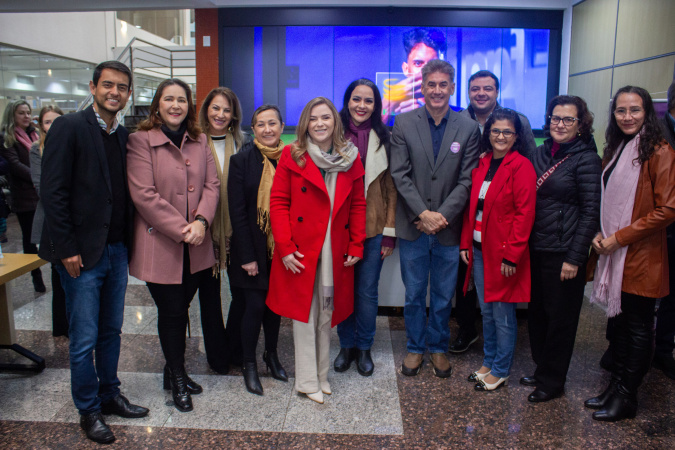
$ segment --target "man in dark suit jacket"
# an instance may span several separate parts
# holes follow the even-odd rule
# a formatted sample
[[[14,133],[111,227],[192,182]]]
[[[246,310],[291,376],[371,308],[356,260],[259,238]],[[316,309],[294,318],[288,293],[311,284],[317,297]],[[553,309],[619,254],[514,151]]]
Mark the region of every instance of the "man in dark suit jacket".
[[[129,196],[126,177],[126,147],[128,131],[116,121],[116,113],[123,109],[130,95],[132,76],[128,67],[118,61],[107,61],[96,67],[90,86],[94,104],[82,111],[61,117],[54,122],[46,139],[41,173],[41,199],[44,207],[45,217],[39,255],[56,265],[66,296],[67,315],[69,320],[71,387],[74,402],[81,415],[80,424],[89,439],[104,444],[116,439],[100,414],[114,414],[129,418],[144,417],[149,409],[131,404],[120,392],[117,370],[120,351],[120,338],[128,273],[127,243],[131,241],[133,206]]]
[[[468,95],[470,104],[461,114],[478,122],[481,133],[488,118],[494,111],[502,108],[497,101],[500,89],[499,78],[488,70],[481,70],[471,75],[468,81]],[[455,315],[459,328],[455,341],[450,345],[449,350],[454,353],[461,353],[467,350],[479,338],[475,324],[477,318],[476,307],[477,299],[475,289],[469,290],[465,296],[461,284],[456,289]],[[535,151],[537,147],[529,121],[525,115],[518,113],[522,126],[522,146],[521,153],[526,156]],[[463,280],[467,269],[466,263],[460,262],[458,279]]]
[[[451,110],[448,102],[455,89],[453,66],[442,60],[431,60],[422,69],[425,107],[397,116],[392,136],[390,170],[398,192],[396,231],[400,246],[401,270],[406,292],[404,312],[407,336],[407,355],[402,366],[402,373],[410,376],[418,374],[423,362],[423,355],[428,348],[436,377],[449,377],[452,370],[446,354],[450,337],[448,322],[451,308],[451,300],[456,286],[459,257],[459,243],[463,211],[467,203],[471,182],[471,172],[478,164],[480,134],[477,123]],[[430,279],[431,286],[430,307],[428,322],[426,316],[426,296]]]

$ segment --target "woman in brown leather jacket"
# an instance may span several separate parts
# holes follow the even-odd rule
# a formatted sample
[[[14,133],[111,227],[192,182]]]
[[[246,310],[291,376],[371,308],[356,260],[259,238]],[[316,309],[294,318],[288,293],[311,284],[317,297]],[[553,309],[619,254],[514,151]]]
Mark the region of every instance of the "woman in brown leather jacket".
[[[617,91],[613,99],[604,152],[602,183],[601,229],[592,242],[594,250],[599,256],[594,275],[594,283],[591,301],[606,308],[608,317],[614,317],[614,332],[611,345],[614,364],[610,384],[603,393],[584,402],[586,407],[599,410],[592,415],[595,420],[614,421],[635,417],[637,410],[637,390],[651,364],[655,300],[668,294],[669,288],[666,236],[666,226],[675,221],[675,151],[663,140],[650,94],[640,87],[626,86]]]

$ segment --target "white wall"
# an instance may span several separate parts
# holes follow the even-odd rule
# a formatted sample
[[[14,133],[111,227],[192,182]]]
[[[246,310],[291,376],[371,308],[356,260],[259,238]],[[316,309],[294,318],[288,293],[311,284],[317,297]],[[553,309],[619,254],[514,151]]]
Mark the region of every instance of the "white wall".
[[[11,45],[70,58],[95,63],[111,59],[115,36],[114,31],[115,12],[84,12],[82,13],[6,13],[0,14],[0,43],[5,43]]]

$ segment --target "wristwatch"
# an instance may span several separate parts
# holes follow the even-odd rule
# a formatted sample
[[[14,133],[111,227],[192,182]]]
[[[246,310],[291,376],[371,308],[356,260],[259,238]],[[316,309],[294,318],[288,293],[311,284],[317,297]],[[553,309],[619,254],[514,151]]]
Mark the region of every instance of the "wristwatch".
[[[195,218],[198,221],[204,226],[205,231],[208,230],[209,225],[207,220],[204,217],[200,216],[199,216]]]

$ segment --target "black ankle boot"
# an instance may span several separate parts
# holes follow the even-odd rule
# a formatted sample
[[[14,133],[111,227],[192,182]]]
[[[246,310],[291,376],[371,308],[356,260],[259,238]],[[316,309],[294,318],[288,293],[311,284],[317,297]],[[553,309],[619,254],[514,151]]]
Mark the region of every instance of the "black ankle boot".
[[[356,348],[341,348],[339,353],[334,362],[334,370],[337,372],[343,372],[349,369],[352,363],[356,358]]]
[[[638,403],[636,396],[628,393],[622,385],[618,385],[616,391],[608,400],[604,408],[598,411],[594,412],[592,416],[594,420],[613,422],[629,418],[633,418],[636,416]]]
[[[174,369],[168,368],[170,385],[173,399],[176,409],[182,412],[187,412],[193,410],[193,406],[190,392],[187,386],[187,381],[188,377],[183,366],[182,368]]]
[[[257,369],[257,362],[244,362],[242,371],[246,387],[249,392],[258,395],[263,395],[263,388],[260,382]]]
[[[614,376],[610,381],[610,382],[607,388],[599,395],[595,397],[589,399],[584,402],[585,407],[592,409],[600,409],[604,408],[607,404],[609,399],[616,393],[616,389],[618,384],[618,380]]]
[[[44,284],[41,271],[40,269],[36,269],[31,272],[33,284],[34,286],[34,290],[39,293],[45,293],[46,291],[46,287]]]
[[[197,383],[186,373],[186,382],[187,388],[191,395],[197,395],[203,392],[203,388]],[[164,368],[164,373],[163,386],[165,390],[170,390],[171,388],[169,369],[166,364]]]
[[[365,376],[371,376],[374,370],[374,364],[371,357],[370,350],[357,350],[357,370],[360,375]]]
[[[287,374],[285,370],[278,359],[278,355],[276,351],[272,352],[265,351],[263,355],[263,360],[266,364],[267,368],[271,373],[273,378],[282,381],[287,382],[288,378]]]

